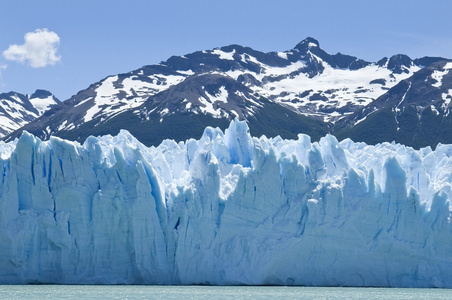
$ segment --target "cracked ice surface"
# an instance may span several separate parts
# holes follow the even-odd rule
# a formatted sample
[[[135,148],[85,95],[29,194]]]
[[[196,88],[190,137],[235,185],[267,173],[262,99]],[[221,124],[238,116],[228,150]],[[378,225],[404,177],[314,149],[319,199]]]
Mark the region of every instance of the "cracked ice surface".
[[[427,147],[417,151],[401,145],[385,143],[375,146],[345,140],[340,143],[331,135],[314,144],[306,134],[294,140],[251,138],[246,123],[233,121],[224,133],[220,129],[207,128],[201,139],[177,143],[168,139],[156,148],[146,148],[125,130],[116,136],[90,137],[83,145],[55,138],[43,142],[26,132],[16,142],[0,144],[2,175],[0,186],[0,283],[81,283],[191,284],[270,284],[373,286],[434,287],[452,287],[452,231],[450,205],[452,194],[452,145],[439,145],[434,151]]]

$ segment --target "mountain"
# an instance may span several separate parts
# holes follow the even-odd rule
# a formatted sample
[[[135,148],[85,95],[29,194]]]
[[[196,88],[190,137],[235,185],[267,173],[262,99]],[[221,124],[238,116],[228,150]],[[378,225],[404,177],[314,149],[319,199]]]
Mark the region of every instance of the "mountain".
[[[452,145],[439,145],[435,151],[427,148],[417,151],[399,144],[384,143],[374,146],[345,140],[340,143],[330,134],[313,144],[308,135],[300,135],[294,140],[250,137],[246,122],[232,121],[226,131],[207,127],[201,138],[178,143],[168,139],[157,147],[146,147],[124,130],[116,136],[90,137],[82,144],[53,137],[44,142],[26,132],[15,142],[0,145],[0,164],[3,168],[0,194],[0,284],[171,284],[262,285],[420,287],[452,288],[452,235],[451,210]]]
[[[144,101],[138,106],[127,109],[116,111],[110,105],[100,106],[91,106],[90,100],[74,103],[73,99],[64,102],[58,107],[53,110],[53,114],[47,115],[27,125],[24,129],[34,134],[39,133],[44,139],[48,138],[49,131],[42,131],[42,128],[57,128],[57,136],[64,138],[83,141],[90,135],[118,134],[121,129],[127,129],[144,143],[148,145],[157,145],[164,139],[169,138],[180,140],[201,136],[206,125],[225,128],[233,118],[247,119],[252,125],[252,132],[257,135],[268,134],[275,136],[279,134],[291,138],[296,138],[298,132],[307,132],[317,139],[324,135],[328,132],[328,127],[322,122],[311,119],[254,94],[249,88],[227,76],[211,73],[191,76],[180,83],[169,87]],[[100,109],[92,119],[86,118],[90,115],[89,109]],[[124,106],[131,105],[126,100]]]
[[[199,138],[207,125],[225,129],[232,119],[248,120],[252,135],[280,136],[284,138],[296,138],[298,133],[309,134],[315,141],[329,132],[342,139],[349,137],[357,141],[372,143],[395,141],[414,147],[435,146],[439,143],[452,142],[450,133],[449,101],[452,88],[449,71],[450,61],[442,58],[428,57],[413,60],[407,56],[400,54],[374,62],[368,62],[352,56],[339,53],[332,55],[321,49],[318,40],[307,38],[288,51],[266,53],[237,45],[232,45],[208,51],[199,51],[183,56],[174,56],[157,65],[145,66],[132,72],[110,76],[96,83],[55,107],[52,112],[32,121],[4,139],[9,140],[16,138],[25,130],[43,139],[47,139],[52,135],[81,142],[91,135],[116,134],[122,129],[126,129],[147,145],[157,145],[166,138],[182,141],[191,138]]]
[[[156,145],[166,138],[181,140],[201,135],[204,127],[208,125],[223,128],[234,118],[248,119],[252,134],[279,135],[285,138],[295,138],[298,133],[307,133],[318,139],[330,131],[335,123],[375,100],[403,80],[408,78],[421,69],[420,63],[400,55],[374,63],[339,53],[331,55],[321,49],[318,40],[307,38],[288,51],[266,53],[237,45],[233,45],[208,51],[199,51],[183,56],[175,56],[157,65],[147,66],[128,73],[110,76],[92,85],[63,103],[50,114],[21,128],[45,139],[52,135],[82,141],[92,134],[116,134],[121,129],[127,129],[148,145]],[[8,138],[19,137],[20,130]]]
[[[341,129],[334,133],[340,138],[350,137],[354,140],[361,141],[372,144],[395,140],[400,143],[418,148],[437,145],[439,143],[452,143],[452,101],[452,61],[442,59],[428,65],[408,78],[400,82],[372,103],[358,110],[346,119],[340,121],[337,127]]]
[[[37,118],[53,107],[61,102],[49,92],[44,90],[37,90],[32,95],[25,95],[14,92],[4,93],[0,94],[0,138],[2,138]]]

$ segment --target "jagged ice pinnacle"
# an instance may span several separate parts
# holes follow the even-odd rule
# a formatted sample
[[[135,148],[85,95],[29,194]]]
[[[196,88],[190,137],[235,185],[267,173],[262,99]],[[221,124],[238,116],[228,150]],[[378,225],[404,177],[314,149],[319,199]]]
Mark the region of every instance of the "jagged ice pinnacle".
[[[2,175],[0,186],[0,283],[153,284],[268,284],[427,287],[452,287],[452,233],[450,201],[452,194],[452,146],[440,145],[433,152],[429,147],[419,150],[388,143],[372,146],[347,140],[340,143],[330,135],[313,144],[307,135],[299,135],[297,140],[254,138],[249,135],[246,122],[233,121],[224,133],[220,129],[207,128],[199,141],[193,139],[179,143],[167,139],[158,147],[147,148],[124,130],[116,136],[89,137],[83,145],[55,138],[44,142],[25,132],[16,142],[0,144]]]

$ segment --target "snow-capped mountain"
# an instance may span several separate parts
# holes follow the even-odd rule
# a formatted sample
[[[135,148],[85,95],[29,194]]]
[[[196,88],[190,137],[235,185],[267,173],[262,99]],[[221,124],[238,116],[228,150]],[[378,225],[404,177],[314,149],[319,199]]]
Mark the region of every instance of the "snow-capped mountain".
[[[400,56],[394,56],[389,59],[384,59],[376,63],[370,63],[351,56],[341,54],[331,55],[322,50],[316,40],[309,38],[299,44],[292,50],[277,54],[282,57],[286,57],[290,64],[283,68],[270,68],[260,63],[261,73],[252,73],[248,75],[258,79],[258,83],[253,87],[254,91],[274,102],[281,104],[307,116],[319,117],[326,122],[333,122],[346,116],[357,109],[370,103],[383,94],[390,88],[402,80],[410,76],[421,68],[409,60],[405,60]],[[227,72],[233,76],[233,72]]]
[[[2,138],[40,116],[51,108],[57,105],[60,101],[48,91],[41,90],[37,90],[32,95],[25,95],[13,92],[0,94],[0,138]]]
[[[343,120],[339,121],[338,128],[340,128],[336,134],[340,138],[347,137],[372,144],[395,140],[401,143],[419,148],[440,143],[452,143],[452,71],[452,61],[439,60],[430,64],[407,79],[403,80],[380,97],[368,105],[358,110],[351,116]]]
[[[218,126],[224,129],[232,118],[248,119],[252,134],[280,135],[286,138],[294,138],[299,132],[310,134],[316,140],[328,132],[346,137],[351,127],[363,121],[365,113],[354,115],[360,111],[373,107],[390,105],[393,110],[402,97],[391,102],[383,100],[399,88],[401,84],[428,67],[439,76],[447,71],[439,69],[442,58],[411,59],[405,55],[395,55],[373,63],[339,53],[332,55],[321,49],[318,40],[307,38],[288,51],[266,53],[237,45],[233,45],[208,51],[200,51],[182,56],[174,56],[160,64],[147,66],[128,73],[110,76],[92,85],[63,103],[49,114],[22,128],[44,139],[52,135],[82,141],[90,135],[115,134],[121,129],[127,129],[146,144],[159,144],[165,137],[180,140],[200,136],[205,126]],[[21,135],[19,131],[11,135],[9,139]],[[388,142],[397,139],[396,135],[389,137]],[[448,93],[448,82],[442,88]]]
[[[124,130],[116,136],[90,137],[82,144],[53,137],[45,143],[27,133],[11,143],[0,142],[0,164],[3,168],[0,191],[0,284],[54,283],[63,284],[158,284],[277,285],[420,287],[452,288],[452,234],[451,211],[452,145],[443,145],[434,150],[426,148],[417,151],[403,145],[386,143],[372,146],[347,140],[340,142],[329,134],[313,144],[309,136],[301,134],[294,140],[250,136],[245,122],[232,121],[226,131],[207,127],[200,139],[177,143],[168,139],[157,147],[146,147]]]

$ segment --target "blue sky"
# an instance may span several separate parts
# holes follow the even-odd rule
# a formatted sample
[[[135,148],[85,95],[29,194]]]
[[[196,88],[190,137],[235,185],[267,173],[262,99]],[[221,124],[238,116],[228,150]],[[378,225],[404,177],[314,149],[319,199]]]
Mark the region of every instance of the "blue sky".
[[[21,93],[31,93],[38,89],[46,89],[53,93],[61,100],[65,100],[91,84],[111,75],[131,71],[146,65],[159,63],[173,55],[182,55],[199,50],[206,50],[231,44],[239,44],[263,51],[283,51],[291,49],[299,42],[309,36],[316,38],[323,49],[332,54],[339,52],[356,56],[369,61],[377,61],[382,57],[402,53],[414,58],[425,56],[439,56],[452,58],[452,37],[451,24],[452,0],[383,0],[377,1],[355,0],[319,0],[315,1],[289,0],[268,1],[264,0],[169,0],[163,1],[141,0],[122,1],[116,0],[0,0],[0,93],[14,91]]]

